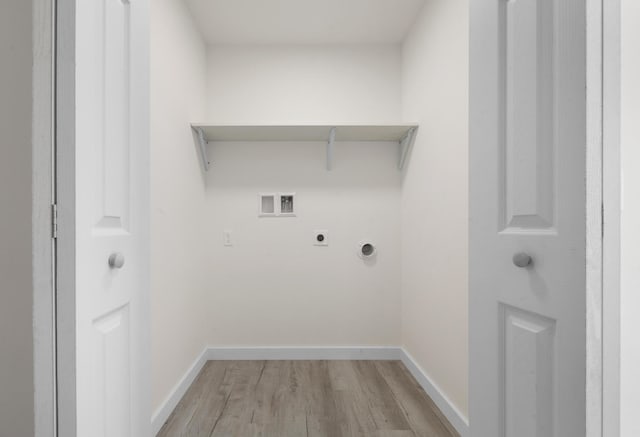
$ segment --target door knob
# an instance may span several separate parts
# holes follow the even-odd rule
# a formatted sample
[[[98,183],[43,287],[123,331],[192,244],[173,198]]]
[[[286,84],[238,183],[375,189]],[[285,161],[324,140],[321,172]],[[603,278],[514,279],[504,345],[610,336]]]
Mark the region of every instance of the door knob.
[[[113,268],[120,269],[124,266],[125,260],[125,258],[123,254],[118,252],[119,253],[114,253],[109,256],[108,262],[110,267]]]
[[[513,261],[514,265],[520,268],[524,268],[529,266],[532,264],[533,260],[531,256],[526,253],[520,252],[522,253],[516,253],[513,257]]]

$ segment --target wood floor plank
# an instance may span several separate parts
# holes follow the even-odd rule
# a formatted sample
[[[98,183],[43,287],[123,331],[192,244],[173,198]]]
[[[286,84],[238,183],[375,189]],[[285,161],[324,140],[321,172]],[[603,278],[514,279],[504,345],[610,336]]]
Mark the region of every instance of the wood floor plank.
[[[217,393],[217,387],[221,384],[224,379],[224,366],[219,362],[209,361],[203,368],[187,392],[165,424],[158,436],[163,437],[182,435],[194,434],[197,427],[189,425],[197,411],[203,408],[207,403],[207,399]]]
[[[437,407],[406,369],[402,363],[395,361],[379,361],[374,364],[386,381],[416,434],[422,436],[452,436],[457,437],[458,434],[445,418]]]
[[[252,361],[234,361],[228,362],[227,373],[231,383],[231,387],[222,410],[210,430],[210,437],[238,435],[239,431],[248,427],[244,426],[250,424],[253,416],[253,401],[252,397],[255,392],[256,386],[264,363]]]
[[[341,360],[337,361],[332,361],[328,363],[330,381],[332,388],[337,391],[343,390],[350,391],[359,386],[359,380],[354,368],[352,361]]]
[[[306,436],[306,416],[305,405],[300,400],[302,388],[295,370],[295,362],[289,361],[266,361],[260,381],[256,388],[254,408],[252,422],[260,425],[265,435],[271,436],[284,435],[299,435]]]
[[[458,436],[432,402],[400,362],[348,361],[210,361],[205,366],[163,427],[158,436],[165,437],[350,437],[451,437]]]
[[[303,361],[298,363],[301,368],[301,382],[306,389],[304,390],[306,403],[307,425],[307,432],[308,436],[320,437],[325,436],[341,436],[339,425],[336,419],[337,415],[337,407],[330,376],[329,365],[329,361]]]
[[[380,430],[373,434],[373,437],[417,437],[417,436],[413,431],[409,430],[400,430],[402,431],[394,430]]]
[[[359,378],[360,388],[364,393],[367,400],[378,429],[383,430],[388,430],[403,431],[410,430],[410,426],[401,408],[398,404],[391,390],[382,376],[378,371],[374,361],[355,361],[353,364]]]
[[[352,437],[360,437],[372,435],[378,430],[373,416],[366,402],[359,390],[350,391],[344,390],[333,392],[338,406],[338,412],[336,417],[340,430],[340,435]]]

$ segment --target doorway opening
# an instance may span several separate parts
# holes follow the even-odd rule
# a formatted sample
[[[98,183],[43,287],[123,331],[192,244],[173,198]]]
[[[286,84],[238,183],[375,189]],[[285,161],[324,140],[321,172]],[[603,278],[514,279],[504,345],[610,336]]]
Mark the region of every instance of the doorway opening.
[[[61,257],[63,293],[58,330],[72,332],[58,346],[71,371],[61,397],[75,405],[61,423],[80,432],[110,424],[145,431],[144,412],[152,411],[152,433],[181,420],[179,402],[201,394],[194,382],[230,372],[246,383],[245,367],[296,375],[292,387],[318,372],[341,374],[333,368],[355,360],[350,375],[359,372],[382,384],[381,377],[400,372],[427,394],[436,418],[448,432],[466,434],[473,411],[474,382],[491,382],[493,409],[485,414],[487,425],[584,429],[584,410],[576,409],[560,424],[551,419],[570,403],[558,402],[556,383],[572,364],[584,370],[571,376],[584,382],[586,371],[576,359],[585,353],[585,315],[563,312],[572,304],[585,309],[585,267],[586,261],[584,204],[592,207],[581,184],[590,158],[579,148],[571,161],[567,149],[586,143],[586,110],[579,103],[589,78],[579,67],[586,40],[555,38],[578,21],[555,8],[516,2],[478,12],[464,1],[376,0],[375,5],[286,2],[278,11],[257,3],[227,5],[198,0],[157,0],[148,11],[143,2],[113,1],[104,8],[81,6],[61,15],[75,24],[75,33],[64,38],[88,37],[59,68],[73,95],[63,94],[59,142],[69,178],[61,183],[66,209],[59,220],[69,256]],[[470,335],[495,334],[470,351],[476,359],[469,398],[469,260],[476,252],[471,308],[479,317]],[[535,420],[527,413],[534,394],[545,397]],[[495,47],[474,35],[495,32]],[[492,302],[473,302],[483,289],[491,293]],[[560,289],[576,300],[554,300]],[[556,259],[566,264],[563,269],[549,270]],[[498,367],[497,380],[482,379]],[[376,361],[402,361],[400,368]],[[82,399],[107,399],[100,406]],[[469,166],[469,135],[474,159]],[[563,347],[568,336],[576,349]]]

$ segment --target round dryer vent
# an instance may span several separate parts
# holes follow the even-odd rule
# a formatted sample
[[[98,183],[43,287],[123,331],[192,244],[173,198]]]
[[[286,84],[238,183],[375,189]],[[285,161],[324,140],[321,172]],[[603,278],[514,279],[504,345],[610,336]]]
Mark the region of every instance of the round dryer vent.
[[[358,256],[361,258],[366,260],[375,257],[377,253],[376,245],[372,242],[368,241],[364,241],[359,243],[358,248]]]

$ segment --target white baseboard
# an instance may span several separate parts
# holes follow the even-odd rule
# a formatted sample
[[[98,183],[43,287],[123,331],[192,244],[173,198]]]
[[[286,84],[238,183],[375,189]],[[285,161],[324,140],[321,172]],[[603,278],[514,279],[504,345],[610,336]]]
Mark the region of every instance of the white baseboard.
[[[398,347],[390,347],[386,346],[376,347],[367,347],[253,347],[243,348],[213,347],[209,348],[207,358],[210,360],[399,360],[401,357],[401,349]]]
[[[469,435],[469,426],[467,417],[461,413],[458,409],[447,397],[416,362],[412,356],[405,350],[401,348],[401,360],[405,366],[433,401],[447,419],[462,437]]]
[[[463,437],[468,435],[468,420],[449,400],[406,351],[399,347],[388,346],[376,347],[245,347],[241,348],[229,347],[210,347],[205,349],[195,361],[162,404],[153,415],[152,422],[152,430],[154,437],[158,433],[201,370],[207,361],[212,360],[400,360],[426,392],[453,426]]]
[[[152,431],[152,436],[156,436],[164,424],[176,407],[184,395],[198,375],[204,366],[208,359],[209,348],[206,348],[197,358],[187,371],[180,381],[176,384],[162,404],[153,414],[151,423]]]

